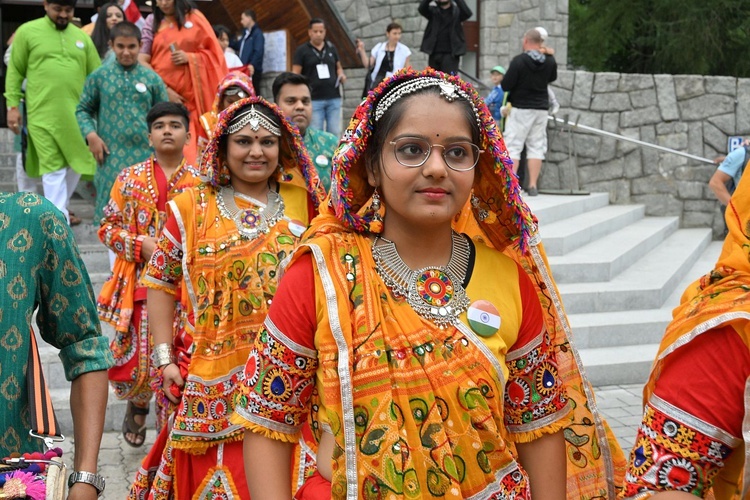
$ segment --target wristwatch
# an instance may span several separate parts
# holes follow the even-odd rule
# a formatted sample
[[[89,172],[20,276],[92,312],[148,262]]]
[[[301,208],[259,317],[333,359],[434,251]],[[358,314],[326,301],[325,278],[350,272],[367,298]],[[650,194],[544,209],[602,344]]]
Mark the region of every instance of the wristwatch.
[[[75,471],[68,477],[68,489],[72,488],[75,483],[84,483],[92,485],[97,490],[98,496],[101,496],[105,488],[105,479],[100,475],[84,471]]]

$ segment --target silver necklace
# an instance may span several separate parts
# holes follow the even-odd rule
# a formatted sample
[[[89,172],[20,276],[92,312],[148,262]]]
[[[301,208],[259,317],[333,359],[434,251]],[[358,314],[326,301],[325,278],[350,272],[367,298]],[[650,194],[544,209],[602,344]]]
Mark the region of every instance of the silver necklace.
[[[471,252],[469,243],[466,238],[453,231],[452,236],[452,246],[451,255],[447,266],[429,266],[413,271],[403,260],[397,250],[394,242],[381,237],[376,237],[372,245],[372,252],[376,265],[376,270],[387,287],[397,296],[405,297],[410,306],[422,317],[431,321],[441,328],[455,323],[461,313],[467,309],[470,301],[462,285],[468,270]]]
[[[276,191],[269,189],[267,196],[268,203],[264,204],[252,197],[235,192],[231,186],[222,186],[217,193],[217,205],[222,216],[234,222],[241,235],[251,240],[269,232],[284,215],[284,204],[282,199]],[[236,205],[235,196],[239,196],[257,206],[258,208],[251,208],[242,210]]]

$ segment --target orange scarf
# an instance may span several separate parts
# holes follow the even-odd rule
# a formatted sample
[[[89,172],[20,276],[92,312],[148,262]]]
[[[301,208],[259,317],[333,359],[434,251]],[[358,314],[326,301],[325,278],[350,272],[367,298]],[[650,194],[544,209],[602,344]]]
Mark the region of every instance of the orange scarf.
[[[671,361],[669,355],[700,335],[719,326],[731,326],[750,349],[750,175],[744,175],[741,180],[727,207],[725,217],[729,232],[726,238],[719,258],[713,270],[690,285],[683,294],[680,305],[673,311],[673,320],[668,327],[663,338],[647,384],[644,389],[644,402],[648,400],[653,393],[663,367]],[[747,498],[749,482],[747,476],[750,472],[750,465],[746,464],[744,472],[740,477],[742,460],[730,460],[714,482],[717,496],[724,498],[717,488],[726,487],[732,492],[735,488],[744,488],[740,498]],[[746,407],[745,421],[747,422],[750,409]],[[744,458],[739,448],[734,455]],[[746,436],[748,431],[746,422],[742,427]],[[745,449],[750,445],[746,438]]]

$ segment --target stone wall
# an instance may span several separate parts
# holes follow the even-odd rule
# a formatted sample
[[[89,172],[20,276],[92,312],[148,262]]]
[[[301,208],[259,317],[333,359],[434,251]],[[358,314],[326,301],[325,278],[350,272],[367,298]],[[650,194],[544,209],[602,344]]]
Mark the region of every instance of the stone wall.
[[[512,57],[521,52],[521,39],[525,30],[541,25],[547,29],[549,36],[548,45],[556,50],[555,56],[562,68],[567,64],[568,0],[477,0],[480,26],[480,56],[478,62],[478,70],[481,81],[490,86],[489,69],[499,64],[507,67]],[[428,56],[419,50],[427,20],[420,16],[417,10],[419,0],[332,0],[354,37],[362,39],[368,51],[376,44],[385,39],[385,30],[388,24],[395,21],[403,26],[402,42],[412,49],[411,63],[414,68],[421,69],[427,66]],[[348,81],[345,86],[344,117],[346,123],[360,100],[365,76],[365,68],[346,68]]]
[[[548,31],[549,37],[546,44],[555,49],[555,57],[561,67],[565,67],[567,63],[568,19],[569,19],[568,8],[569,0],[481,0],[480,13],[480,56],[479,67],[481,75],[486,75],[489,69],[499,64],[507,67],[513,57],[521,52],[521,39],[525,31],[541,25]],[[490,80],[485,77],[484,79],[488,85]]]
[[[575,122],[710,159],[726,152],[728,135],[750,135],[750,79],[685,75],[652,75],[601,73],[561,70],[553,87],[562,107],[557,116]],[[570,132],[550,124],[548,128],[549,152],[540,181],[541,189],[578,189],[609,192],[613,203],[645,203],[649,215],[679,215],[684,227],[712,227],[717,237],[724,228],[716,199],[707,184],[716,166],[675,155],[600,136]]]

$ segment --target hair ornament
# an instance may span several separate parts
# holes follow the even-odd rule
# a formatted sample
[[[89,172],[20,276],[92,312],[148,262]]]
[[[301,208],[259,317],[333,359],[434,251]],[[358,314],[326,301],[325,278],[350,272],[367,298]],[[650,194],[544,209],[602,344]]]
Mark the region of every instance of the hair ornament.
[[[227,133],[232,134],[237,132],[249,124],[252,130],[257,132],[261,126],[277,137],[281,137],[281,132],[280,128],[272,123],[264,114],[259,112],[252,104],[249,109],[237,115],[230,123],[227,128]]]
[[[478,110],[469,95],[453,83],[440,78],[432,77],[422,77],[409,80],[393,87],[379,102],[375,110],[374,121],[378,122],[391,106],[401,98],[425,88],[436,86],[440,88],[440,95],[445,98],[448,102],[453,102],[458,98],[462,98],[471,104],[477,123],[481,126]]]

